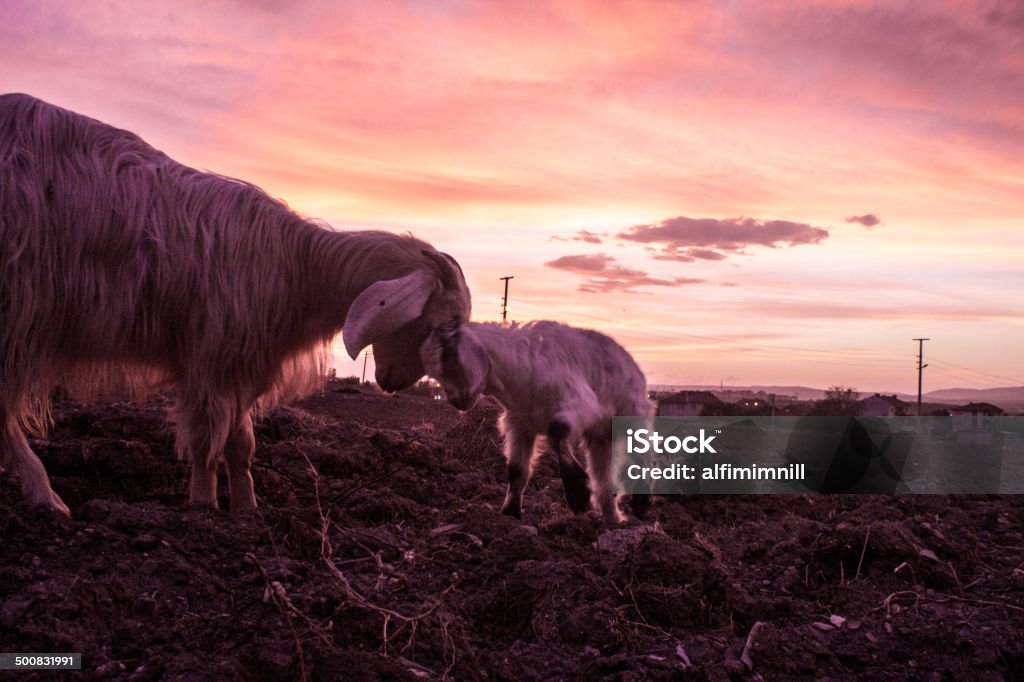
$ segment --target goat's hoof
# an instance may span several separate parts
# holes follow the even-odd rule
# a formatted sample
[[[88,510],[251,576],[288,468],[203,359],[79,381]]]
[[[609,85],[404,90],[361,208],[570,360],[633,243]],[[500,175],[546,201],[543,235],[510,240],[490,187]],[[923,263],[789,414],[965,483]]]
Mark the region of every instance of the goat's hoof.
[[[501,510],[501,514],[513,517],[517,519],[521,519],[521,508],[517,505],[504,505]]]
[[[573,471],[563,472],[562,477],[567,503],[570,508],[574,513],[579,514],[588,511],[591,507],[591,492],[588,485],[589,479],[585,472],[581,470]]]
[[[567,499],[567,503],[572,512],[576,514],[583,514],[591,509],[590,493],[588,489],[584,491],[572,493],[567,491],[566,495]]]
[[[611,526],[615,526],[625,522],[625,518],[623,514],[617,510],[613,512],[606,512],[603,514],[603,518],[606,525]]]
[[[71,515],[70,510],[62,500],[54,494],[50,502],[50,507],[55,516],[61,519],[70,519]]]
[[[257,504],[253,501],[246,501],[236,504],[231,502],[230,509],[230,514],[233,516],[239,516],[243,517],[256,515],[257,509]]]
[[[58,522],[65,522],[70,521],[71,517],[70,510],[63,503],[58,506],[48,503],[41,503],[35,506],[40,519],[45,518],[51,519]]]
[[[70,510],[60,497],[54,492],[50,490],[49,494],[42,498],[36,498],[33,504],[42,510],[47,510],[52,514],[54,518],[61,520],[66,520],[71,518]]]
[[[649,494],[633,494],[631,497],[631,508],[634,515],[639,519],[644,519],[646,516],[652,505],[652,496]]]

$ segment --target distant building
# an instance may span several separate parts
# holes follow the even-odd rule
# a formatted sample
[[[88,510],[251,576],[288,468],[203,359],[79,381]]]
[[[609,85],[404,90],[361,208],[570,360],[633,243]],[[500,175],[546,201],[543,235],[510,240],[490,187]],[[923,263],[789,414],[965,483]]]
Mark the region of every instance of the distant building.
[[[723,389],[714,392],[715,395],[725,402],[748,405],[753,406],[755,402],[761,404],[766,403],[771,404],[773,403],[778,406],[799,401],[797,395],[769,393],[762,390],[755,391],[748,389]]]
[[[657,416],[699,416],[707,412],[707,408],[712,407],[720,410],[724,403],[710,391],[702,390],[695,390],[691,391],[681,391],[670,395],[658,401]]]
[[[972,403],[958,407],[954,407],[950,409],[950,413],[954,416],[1001,416],[1005,413],[1002,409],[992,404],[983,402],[977,403]]]
[[[872,396],[859,401],[859,414],[863,416],[872,416],[887,417],[904,416],[908,414],[909,404],[899,399],[894,395],[881,395],[877,393]]]
[[[987,403],[972,403],[966,405],[951,408],[950,413],[952,417],[952,431],[957,434],[959,442],[969,442],[979,444],[990,444],[994,427],[994,417],[1002,416],[1004,412],[1000,407]]]
[[[950,412],[952,419],[952,430],[956,435],[958,442],[976,445],[992,445],[1001,434],[996,433],[995,417],[1003,416],[1004,410],[992,404],[983,402],[977,403],[972,402],[962,406],[950,408]]]
[[[730,405],[733,409],[728,413],[739,416],[766,416],[774,413],[775,407],[774,403],[770,396],[763,396],[741,398]]]

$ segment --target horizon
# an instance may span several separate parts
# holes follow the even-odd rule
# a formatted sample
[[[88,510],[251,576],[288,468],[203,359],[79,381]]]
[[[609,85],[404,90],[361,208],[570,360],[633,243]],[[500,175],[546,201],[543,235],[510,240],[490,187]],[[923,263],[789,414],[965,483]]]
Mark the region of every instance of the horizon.
[[[792,390],[824,393],[835,386],[820,387],[797,385],[718,385],[686,384],[681,385],[663,384],[653,384],[648,387],[652,391],[702,390],[714,393],[742,392],[759,393],[775,390]],[[922,393],[922,398],[926,401],[961,401],[966,398],[958,397],[940,396],[935,394],[950,394],[1006,391],[1019,393],[1019,400],[1024,403],[1024,386],[1003,386],[984,389],[978,389],[959,387],[947,387],[934,389]],[[850,389],[857,400],[875,396],[893,396],[905,401],[916,401],[916,394],[892,390],[872,391],[859,390],[856,386],[838,385],[837,388]],[[797,400],[809,400],[798,395]],[[1006,399],[990,398],[1006,402]]]
[[[409,231],[458,259],[474,297],[474,320],[499,320],[503,276],[510,275],[510,320],[553,319],[606,332],[633,354],[652,385],[850,385],[860,392],[917,393],[917,337],[924,337],[924,391],[1024,386],[1022,347],[1024,271],[1024,163],[1014,149],[1024,148],[1024,63],[1018,58],[1024,14],[1014,3],[759,3],[742,7],[645,2],[360,4],[336,3],[155,3],[145,13],[96,2],[68,4],[13,0],[0,9],[0,92],[22,91],[134,133],[183,164],[253,182],[294,209],[338,228]],[[351,362],[338,342],[334,356],[338,376],[362,375],[363,357]]]

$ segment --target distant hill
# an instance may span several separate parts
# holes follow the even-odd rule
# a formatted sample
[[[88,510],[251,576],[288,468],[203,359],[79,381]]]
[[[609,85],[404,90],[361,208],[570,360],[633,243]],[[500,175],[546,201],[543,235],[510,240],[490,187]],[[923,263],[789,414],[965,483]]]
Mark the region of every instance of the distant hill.
[[[999,387],[1001,388],[981,389],[951,388],[928,392],[924,395],[930,402],[940,402],[958,404],[965,404],[971,402],[987,402],[1014,413],[1024,408],[1024,387]]]
[[[988,402],[1014,414],[1024,409],[1024,386],[983,389],[953,388],[930,391],[923,394],[923,400],[928,403],[954,406],[974,402]],[[777,385],[765,386],[755,385],[749,386],[691,385],[666,386],[662,385],[652,385],[651,389],[660,391],[703,390],[715,392],[744,391],[771,393],[779,395],[795,395],[800,400],[821,400],[824,396],[824,390],[803,386],[781,386]],[[893,392],[881,392],[888,395],[896,395],[899,399],[916,404],[917,394]],[[862,398],[873,394],[875,392],[859,391]]]
[[[824,390],[800,386],[736,386],[728,385],[723,388],[719,385],[695,385],[663,386],[653,385],[649,388],[656,390],[670,390],[674,391],[689,390],[705,390],[714,392],[745,391],[771,393],[778,395],[795,395],[800,400],[821,400],[824,396]]]
[[[1024,387],[1000,387],[1002,388],[980,389],[955,388],[932,391],[923,394],[930,399],[972,402],[995,402],[1001,400],[1024,401]]]

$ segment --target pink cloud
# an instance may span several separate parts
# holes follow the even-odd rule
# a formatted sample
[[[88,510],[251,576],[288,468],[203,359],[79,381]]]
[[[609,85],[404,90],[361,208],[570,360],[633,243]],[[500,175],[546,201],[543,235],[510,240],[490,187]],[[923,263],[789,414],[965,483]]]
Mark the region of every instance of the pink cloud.
[[[559,241],[563,242],[578,241],[591,244],[601,244],[606,236],[605,234],[592,232],[587,230],[579,230],[570,237],[564,237],[556,235],[549,238],[552,241]]]
[[[861,225],[868,229],[870,229],[878,225],[882,222],[876,215],[868,213],[864,215],[847,217],[844,222],[851,223],[856,223]]]
[[[686,249],[668,249],[664,252],[658,252],[656,249],[652,250],[656,255],[652,257],[657,260],[664,260],[680,262],[693,262],[697,260],[718,261],[726,259],[728,256],[722,252],[711,249],[697,248],[688,248]]]
[[[730,254],[740,253],[752,246],[763,246],[773,248],[819,243],[830,235],[828,231],[808,224],[782,220],[757,220],[749,218],[717,219],[707,218],[697,219],[680,216],[651,224],[634,226],[617,234],[618,239],[654,245],[662,250],[657,259],[690,262],[696,259],[709,260],[723,260]]]
[[[591,293],[606,293],[614,291],[631,292],[635,287],[646,286],[676,286],[700,283],[705,280],[700,279],[679,277],[666,279],[654,277],[647,273],[619,265],[613,257],[602,254],[582,254],[564,256],[544,263],[548,267],[584,276],[584,281],[578,290]]]

